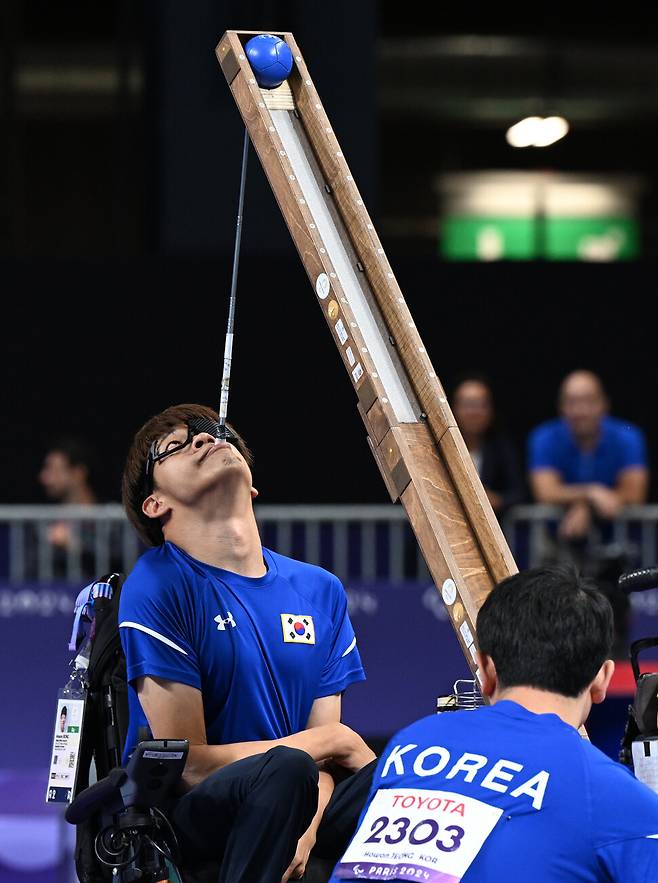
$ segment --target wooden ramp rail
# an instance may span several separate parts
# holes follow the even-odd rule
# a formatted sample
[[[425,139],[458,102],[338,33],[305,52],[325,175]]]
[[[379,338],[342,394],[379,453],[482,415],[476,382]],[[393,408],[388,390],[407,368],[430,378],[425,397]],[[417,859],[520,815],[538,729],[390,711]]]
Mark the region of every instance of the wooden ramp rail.
[[[355,390],[371,448],[392,500],[402,502],[434,581],[446,605],[458,639],[471,670],[477,675],[475,629],[476,613],[494,584],[517,570],[511,554],[461,436],[444,393],[328,119],[292,33],[279,33],[292,50],[294,65],[288,80],[275,90],[259,89],[244,50],[244,44],[255,32],[227,31],[216,48],[217,57],[264,169]]]

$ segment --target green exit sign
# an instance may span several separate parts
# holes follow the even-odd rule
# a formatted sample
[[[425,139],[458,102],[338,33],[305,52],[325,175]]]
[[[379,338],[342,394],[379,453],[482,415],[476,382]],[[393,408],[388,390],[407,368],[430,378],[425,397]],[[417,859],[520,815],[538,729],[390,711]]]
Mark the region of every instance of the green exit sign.
[[[632,218],[577,217],[491,217],[455,216],[443,219],[440,241],[440,254],[448,260],[477,261],[546,259],[553,260],[611,261],[633,259],[639,256],[639,230],[637,222]]]
[[[627,218],[573,218],[547,217],[545,221],[545,257],[556,260],[609,261],[635,259],[639,254],[639,231],[637,222]]]

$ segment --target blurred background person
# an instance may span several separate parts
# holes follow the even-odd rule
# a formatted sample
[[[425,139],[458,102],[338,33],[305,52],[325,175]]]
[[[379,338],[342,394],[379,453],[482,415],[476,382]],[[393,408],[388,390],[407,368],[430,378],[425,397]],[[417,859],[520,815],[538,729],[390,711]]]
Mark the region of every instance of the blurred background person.
[[[44,458],[38,477],[39,483],[50,502],[66,505],[93,506],[99,501],[93,485],[96,458],[94,452],[82,439],[69,437],[59,439],[50,446]],[[85,578],[94,576],[94,550],[95,532],[93,523],[82,522],[76,530],[67,518],[49,524],[46,533],[47,541],[52,548],[53,576],[58,579],[64,578],[67,572],[67,560],[69,553],[79,554],[82,574]]]
[[[473,373],[461,377],[454,388],[452,400],[452,409],[465,442],[494,511],[499,514],[508,507],[522,501],[527,493],[519,458],[511,439],[498,428],[491,386],[487,378],[483,375]]]
[[[556,536],[550,530],[544,533],[547,561],[570,560],[589,576],[595,579],[612,604],[615,624],[614,657],[619,658],[626,656],[629,637],[631,608],[628,596],[617,588],[617,578],[631,563],[633,555],[632,536],[627,546],[614,543],[611,524],[625,505],[646,503],[649,481],[649,472],[645,437],[642,430],[626,421],[609,416],[609,401],[600,378],[591,371],[577,370],[567,375],[560,386],[558,404],[560,416],[535,428],[529,436],[528,451],[531,489],[536,502],[564,506],[564,512],[557,526]]]
[[[612,521],[624,505],[646,503],[649,480],[649,468],[644,433],[638,427],[609,415],[609,401],[599,377],[591,371],[579,370],[568,374],[560,386],[558,401],[560,416],[535,428],[529,436],[528,453],[531,489],[537,503],[564,505],[566,509],[559,526],[559,535],[568,540],[581,540],[588,534],[594,521]]]
[[[38,478],[46,495],[51,501],[65,504],[94,505],[97,501],[97,495],[92,485],[95,456],[87,444],[80,439],[64,438],[55,442],[46,453]]]

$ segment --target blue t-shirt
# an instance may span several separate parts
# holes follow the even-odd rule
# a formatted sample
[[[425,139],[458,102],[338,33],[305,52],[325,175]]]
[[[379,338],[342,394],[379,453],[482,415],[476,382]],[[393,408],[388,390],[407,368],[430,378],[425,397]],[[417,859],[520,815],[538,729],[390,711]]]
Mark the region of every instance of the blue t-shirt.
[[[447,846],[459,849],[464,810],[459,798],[471,798],[502,811],[462,879],[464,883],[535,883],[620,881],[631,883],[658,880],[658,796],[592,745],[555,714],[533,714],[515,702],[501,701],[490,707],[435,715],[418,721],[395,735],[379,759],[368,801],[359,821],[359,827],[376,790],[410,788],[453,793],[452,801],[422,798],[427,820],[421,821],[422,811],[406,831],[404,806],[414,801],[388,792],[384,800],[398,807],[392,815],[367,825],[369,855],[376,857],[359,865],[364,874],[354,876],[353,863],[338,863],[331,883],[344,879],[407,879],[453,881],[456,877],[386,873],[384,855],[393,842],[407,849],[409,840],[424,843],[426,854],[439,860],[442,853],[433,840],[438,824],[450,834],[442,842],[444,855]],[[360,832],[355,839],[362,843],[366,838]]]
[[[346,596],[340,581],[326,570],[262,549],[268,573],[259,578],[249,578],[197,561],[169,541],[143,554],[124,584],[120,600],[119,621],[122,644],[126,656],[129,687],[129,722],[124,763],[138,741],[139,728],[148,726],[134,686],[135,679],[148,675],[186,684],[202,691],[208,744],[216,744],[280,738],[305,729],[314,699],[342,692],[351,683],[366,679],[348,614]]]
[[[543,423],[531,432],[528,442],[528,464],[531,471],[546,468],[558,470],[565,484],[598,483],[615,488],[620,472],[629,467],[646,467],[648,463],[644,433],[638,428],[626,422],[607,416],[602,420],[600,437],[595,448],[586,452],[580,450],[565,419],[557,419]]]

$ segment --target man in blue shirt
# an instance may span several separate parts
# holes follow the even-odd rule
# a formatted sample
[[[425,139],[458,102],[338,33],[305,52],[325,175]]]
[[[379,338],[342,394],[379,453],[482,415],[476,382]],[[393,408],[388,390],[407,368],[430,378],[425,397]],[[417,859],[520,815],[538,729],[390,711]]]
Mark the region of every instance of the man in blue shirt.
[[[220,858],[219,881],[283,881],[302,876],[311,850],[337,858],[351,834],[369,785],[374,755],[358,735],[340,723],[341,694],[348,685],[365,678],[348,613],[345,593],[338,579],[322,569],[283,557],[262,547],[254,514],[250,453],[237,433],[219,442],[213,411],[197,404],[172,407],[148,421],[136,435],[124,469],[123,498],[126,511],[149,549],[139,560],[123,586],[118,623],[127,663],[130,720],[124,761],[147,727],[155,738],[188,739],[191,745],[183,780],[187,793],[178,800],[172,817],[188,859]]]
[[[477,623],[482,691],[495,704],[475,710],[445,713],[420,720],[395,735],[378,762],[370,794],[354,837],[331,880],[422,880],[431,883],[526,883],[619,881],[625,883],[648,883],[658,878],[658,796],[578,734],[593,704],[602,702],[615,665],[608,657],[613,633],[610,603],[593,585],[566,567],[523,571],[496,586],[480,610]]]
[[[529,435],[528,460],[533,497],[540,503],[563,505],[567,508],[558,532],[567,540],[578,540],[586,536],[594,518],[612,520],[624,505],[645,503],[648,486],[648,466],[644,435],[637,427],[608,415],[609,404],[600,379],[590,371],[579,370],[567,375],[560,388],[559,399],[560,418],[540,425]]]

